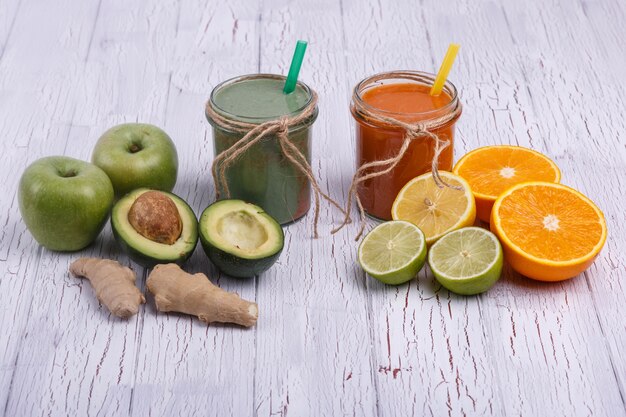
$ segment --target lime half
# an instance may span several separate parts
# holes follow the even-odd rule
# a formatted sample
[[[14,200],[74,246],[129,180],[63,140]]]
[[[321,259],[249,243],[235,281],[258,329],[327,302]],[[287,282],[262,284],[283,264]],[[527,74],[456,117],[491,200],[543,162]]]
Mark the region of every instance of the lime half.
[[[477,227],[467,227],[449,233],[440,238],[430,249],[428,256],[428,262],[435,277],[445,288],[457,294],[470,295],[481,293],[491,288],[500,277],[503,266],[503,259],[502,248],[496,236],[487,230]]]
[[[361,266],[369,275],[387,284],[397,285],[408,281],[415,277],[424,265],[426,258],[426,240],[424,234],[417,226],[405,221],[389,221],[379,225],[366,235],[359,247],[358,254],[358,259]]]

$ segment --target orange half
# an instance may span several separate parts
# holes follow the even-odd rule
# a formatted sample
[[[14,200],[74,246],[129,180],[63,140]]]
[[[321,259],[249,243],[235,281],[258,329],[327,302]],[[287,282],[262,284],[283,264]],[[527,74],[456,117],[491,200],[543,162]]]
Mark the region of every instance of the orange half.
[[[581,273],[591,265],[606,241],[607,229],[604,215],[592,201],[578,191],[564,185],[546,182],[528,182],[514,186],[500,195],[493,205],[490,227],[500,240],[504,249],[505,258],[514,270],[528,277],[543,281],[558,281],[571,278]]]
[[[453,172],[466,180],[472,189],[476,202],[477,217],[484,222],[489,222],[492,206],[496,199],[502,192],[519,183],[531,181],[544,181],[558,183],[561,177],[560,171],[554,162],[544,155],[534,150],[517,146],[499,145],[478,148],[464,155],[455,165]]]

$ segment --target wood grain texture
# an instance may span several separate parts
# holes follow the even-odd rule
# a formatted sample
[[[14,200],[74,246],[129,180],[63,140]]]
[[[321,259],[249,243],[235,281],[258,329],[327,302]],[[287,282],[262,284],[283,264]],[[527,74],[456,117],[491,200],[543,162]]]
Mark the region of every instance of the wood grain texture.
[[[589,317],[589,308],[594,304],[583,277],[562,284],[548,285],[532,282],[509,272],[503,282],[480,299],[489,339],[493,339],[492,350],[500,365],[499,378],[504,386],[518,385],[518,394],[512,397],[506,389],[503,394],[507,414],[529,415],[571,413],[586,409],[602,415],[623,415],[623,401],[611,366],[602,331]],[[502,142],[531,146],[554,157],[562,168],[565,183],[580,187],[580,173],[573,171],[576,165],[565,162],[562,157],[563,150],[573,148],[568,139],[568,124],[556,121],[549,129],[544,125],[560,117],[563,105],[568,105],[566,99],[558,99],[562,93],[571,91],[573,86],[563,86],[559,79],[573,70],[575,64],[563,66],[564,59],[557,57],[560,51],[572,51],[573,45],[567,46],[566,34],[575,34],[575,30],[563,30],[563,21],[569,18],[566,14],[548,10],[549,17],[543,22],[529,11],[547,10],[549,6],[542,3],[541,7],[499,9],[485,8],[482,13],[473,13],[474,18],[485,18],[477,24],[490,30],[474,31],[462,23],[464,16],[460,15],[450,22],[451,33],[456,33],[468,43],[470,54],[482,50],[498,51],[497,72],[484,72],[472,67],[473,60],[459,71],[468,77],[461,85],[470,86],[472,74],[492,75],[474,92],[494,99],[491,110],[496,126],[489,119],[480,123],[470,139],[469,148],[476,146],[476,138],[487,138],[486,144]],[[544,57],[543,65],[552,58],[554,67],[559,67],[558,73],[546,72],[540,60],[533,61],[534,54]],[[556,39],[552,45],[537,41],[549,37],[540,33],[545,27]],[[570,392],[586,392],[584,396],[571,396]],[[571,107],[584,108],[586,103],[578,102]],[[540,99],[545,105],[540,109],[536,104]],[[570,52],[569,60],[579,62]],[[523,34],[516,32],[515,28],[524,30]],[[467,129],[461,137],[468,137]],[[447,14],[445,20],[454,19]],[[574,368],[570,358],[575,358]],[[536,333],[531,340],[527,336]],[[555,32],[554,26],[562,29]]]
[[[209,326],[190,316],[157,313],[149,296],[149,305],[145,312],[142,338],[138,351],[135,385],[131,411],[132,416],[159,415],[245,416],[252,415],[253,409],[256,328],[248,329],[218,325]],[[237,75],[257,71],[257,24],[258,8],[256,2],[242,1],[205,3],[205,1],[180,2],[176,19],[176,33],[171,34],[172,39],[176,39],[171,52],[173,58],[162,62],[161,70],[169,75],[167,106],[164,119],[162,123],[181,149],[179,180],[174,192],[187,200],[198,216],[213,200],[213,185],[210,174],[210,163],[213,153],[210,125],[204,118],[203,108],[212,88],[219,82]],[[200,245],[186,267],[192,272],[204,272],[218,285],[227,290],[239,293],[242,298],[255,301],[256,296],[255,281],[222,277],[210,265]],[[267,316],[267,306],[260,305],[261,321]]]
[[[370,332],[362,276],[355,264],[356,246],[347,233],[330,237],[331,222],[340,220],[340,212],[323,202],[321,217],[320,239],[312,239],[312,213],[286,230],[286,242],[280,264],[259,277],[257,299],[260,306],[271,306],[264,319],[258,323],[255,388],[255,414],[260,415],[310,415],[325,416],[374,414],[376,405],[375,389],[371,373]],[[281,1],[265,1],[260,21],[261,31],[260,72],[287,73],[296,39],[310,39],[310,44],[300,78],[320,94],[320,114],[313,127],[313,171],[323,189],[330,191],[332,197],[343,201],[341,184],[349,180],[352,173],[352,158],[339,159],[337,155],[354,155],[347,115],[348,86],[345,82],[346,62],[342,54],[342,25],[340,4],[331,0],[312,3],[292,3]]]
[[[612,238],[608,243],[604,254],[585,276],[591,289],[594,302],[595,313],[601,324],[603,333],[610,350],[613,369],[619,382],[622,399],[626,399],[626,353],[623,348],[626,344],[626,323],[623,319],[623,295],[626,291],[623,276],[626,269],[626,254],[622,251],[626,244],[626,213],[622,205],[626,198],[625,178],[626,166],[626,123],[621,116],[625,112],[601,111],[602,107],[609,109],[626,109],[626,90],[622,81],[623,71],[626,66],[626,46],[617,39],[625,34],[623,25],[619,24],[626,19],[626,8],[623,3],[581,1],[577,14],[581,18],[586,34],[592,39],[587,41],[587,49],[595,53],[596,59],[587,61],[597,73],[593,87],[602,86],[595,97],[605,102],[606,106],[589,106],[593,112],[580,132],[590,134],[593,152],[598,154],[602,163],[588,161],[586,169],[596,171],[610,180],[608,184],[603,184],[586,175],[580,175],[587,192],[596,192],[608,222]],[[586,98],[580,89],[577,94],[582,101]],[[584,155],[588,158],[588,153],[583,151]],[[605,144],[607,136],[609,143]],[[598,279],[597,275],[605,278]]]
[[[485,331],[480,297],[460,297],[450,293],[437,284],[431,274],[423,271],[415,281],[392,289],[366,277],[371,309],[375,355],[374,372],[378,390],[379,415],[502,415],[504,411],[496,367],[491,355],[492,341]],[[448,34],[455,31],[451,21],[442,21],[436,6],[430,3],[421,7],[414,7],[407,3],[381,1],[368,10],[352,5],[345,8],[345,21],[349,66],[354,69],[352,84],[371,73],[407,68],[422,68],[432,72],[443,55],[449,41],[463,39],[461,62],[465,51],[473,51],[475,47],[463,36],[454,37]],[[458,153],[462,154],[464,149],[463,137],[476,135],[476,127],[467,124],[467,115],[463,115],[459,127]],[[463,102],[467,103],[465,95],[467,80],[458,79],[457,64],[454,81],[462,87]],[[475,30],[482,22],[476,20],[471,23],[469,30]],[[378,33],[391,33],[395,36],[381,37]],[[439,32],[442,38],[435,38]],[[416,25],[422,29],[415,31]]]
[[[562,15],[566,32],[573,35],[563,36],[562,46],[574,52],[563,53],[557,40],[545,34],[558,54],[555,59],[561,61],[572,60],[574,68],[564,76],[559,76],[555,86],[558,90],[570,91],[571,103],[564,102],[561,108],[563,124],[567,127],[567,134],[574,142],[567,147],[564,163],[575,180],[567,183],[580,189],[596,201],[605,214],[611,237],[607,242],[604,254],[584,275],[591,292],[594,310],[591,314],[599,321],[608,349],[613,372],[618,381],[622,401],[626,396],[626,369],[624,349],[626,345],[626,322],[623,318],[623,294],[626,289],[623,280],[626,261],[622,248],[626,246],[623,203],[626,199],[624,169],[626,165],[626,142],[624,112],[615,109],[624,109],[626,89],[622,81],[623,70],[626,66],[626,46],[615,39],[624,35],[623,25],[617,23],[626,18],[626,12],[623,3],[581,1],[576,7],[566,8],[556,3],[550,3],[549,12]],[[546,16],[538,16],[536,20],[545,22]],[[548,104],[543,100],[540,105],[545,110]],[[558,73],[555,67],[550,70]]]
[[[15,400],[27,396],[27,391],[21,385],[20,379],[28,373],[38,373],[44,369],[46,360],[54,355],[55,327],[66,325],[59,321],[53,328],[37,327],[35,334],[42,333],[46,343],[39,347],[29,343],[27,327],[40,319],[35,310],[43,301],[39,296],[38,285],[54,285],[43,267],[50,254],[38,247],[26,230],[19,216],[16,192],[21,171],[26,165],[39,157],[49,154],[62,154],[69,129],[67,117],[75,107],[71,89],[64,89],[62,66],[74,55],[86,52],[96,8],[87,3],[74,7],[66,14],[56,20],[46,20],[45,16],[53,12],[54,6],[25,1],[17,4],[2,6],[3,21],[7,22],[0,59],[0,106],[3,116],[0,122],[0,131],[3,137],[0,155],[0,162],[7,175],[1,186],[0,211],[3,223],[0,262],[0,322],[2,326],[0,337],[0,411],[15,414]],[[20,407],[21,413],[28,414],[40,404],[38,399]],[[39,31],[33,33],[31,23],[33,19],[40,22]],[[29,353],[38,349],[41,356],[33,358]],[[54,112],[46,106],[52,102],[56,103]],[[27,47],[34,48],[38,52],[31,55]],[[57,289],[62,292],[64,287],[57,281]],[[41,61],[47,62],[48,66],[42,67]],[[58,6],[70,7],[66,2]]]
[[[23,330],[23,340],[14,364],[11,386],[5,409],[6,415],[59,415],[126,414],[129,408],[135,361],[136,342],[141,330],[141,315],[124,322],[111,316],[106,309],[98,304],[88,283],[69,276],[67,268],[74,256],[42,251],[38,272],[28,278],[35,280],[30,310]],[[119,121],[113,106],[124,85],[109,78],[117,67],[112,62],[124,66],[124,53],[136,58],[138,53],[117,48],[116,61],[98,61],[98,52],[103,45],[101,34],[104,27],[107,37],[125,37],[139,26],[131,15],[125,24],[119,19],[114,26],[107,20],[110,10],[101,8],[100,2],[86,2],[79,8],[69,2],[62,7],[74,11],[65,21],[46,20],[57,9],[35,1],[26,16],[24,28],[32,38],[31,19],[41,20],[42,43],[35,42],[43,51],[51,47],[51,57],[42,59],[50,73],[43,77],[42,94],[37,103],[43,107],[42,112],[64,128],[58,132],[52,132],[47,139],[50,144],[43,154],[60,154],[89,159],[93,145],[104,127]],[[129,260],[119,254],[107,227],[96,243],[82,253],[87,256],[97,256],[117,258],[127,265]],[[123,102],[140,112],[144,101],[134,99],[135,93],[143,95],[144,87],[159,80],[144,73],[145,84],[137,85],[137,90],[127,89]],[[35,82],[39,83],[41,60],[33,62]],[[45,29],[47,21],[58,32]],[[141,279],[144,271],[134,266]],[[161,91],[163,86],[155,86],[152,90]],[[140,72],[140,66],[129,71]]]
[[[0,341],[0,416],[40,415],[383,416],[405,415],[448,416],[626,416],[626,323],[624,319],[626,224],[624,211],[626,154],[626,88],[621,80],[626,67],[625,4],[617,0],[531,0],[526,2],[346,0],[338,1],[238,0],[58,1],[15,0],[0,2],[0,168],[6,178],[0,184]],[[373,73],[409,67],[434,71],[451,40],[463,45],[452,75],[465,107],[457,129],[456,157],[478,146],[500,143],[527,145],[552,156],[562,169],[564,183],[582,190],[605,211],[610,235],[605,248],[589,271],[569,282],[541,285],[508,270],[493,290],[478,297],[459,297],[440,287],[427,269],[409,284],[389,288],[366,276],[356,265],[355,224],[333,236],[328,234],[341,215],[323,204],[319,240],[312,239],[312,214],[286,229],[285,249],[278,263],[264,275],[246,281],[219,275],[198,247],[186,269],[205,272],[219,286],[260,304],[259,322],[253,329],[207,325],[184,315],[156,313],[152,297],[138,315],[127,321],[118,320],[96,301],[89,283],[70,277],[66,269],[75,256],[108,256],[134,268],[143,290],[147,271],[127,260],[114,243],[108,226],[92,246],[76,255],[51,253],[37,246],[19,217],[16,192],[21,171],[29,163],[45,155],[62,154],[88,160],[98,135],[114,124],[133,120],[163,126],[177,144],[181,164],[175,193],[186,199],[198,215],[214,198],[210,169],[213,151],[210,127],[204,118],[203,107],[213,86],[229,77],[256,72],[286,73],[296,39],[308,39],[309,47],[300,78],[320,93],[320,115],[313,128],[313,169],[323,189],[342,202],[354,169],[352,120],[348,108],[353,84]]]

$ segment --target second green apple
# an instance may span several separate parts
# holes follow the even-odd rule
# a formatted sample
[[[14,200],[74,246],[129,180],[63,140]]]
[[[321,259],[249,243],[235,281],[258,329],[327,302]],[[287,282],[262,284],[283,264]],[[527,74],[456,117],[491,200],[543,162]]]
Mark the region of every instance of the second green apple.
[[[115,126],[106,131],[97,142],[92,155],[92,162],[106,172],[114,187],[116,197],[120,198],[129,192],[139,188],[147,188],[169,192],[173,189],[177,179],[178,163],[178,157],[173,141],[164,131],[154,125],[138,123],[128,123]]]

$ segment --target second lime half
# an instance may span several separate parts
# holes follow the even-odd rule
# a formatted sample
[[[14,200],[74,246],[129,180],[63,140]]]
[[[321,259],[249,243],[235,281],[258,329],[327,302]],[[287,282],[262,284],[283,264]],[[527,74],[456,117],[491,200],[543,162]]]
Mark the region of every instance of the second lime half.
[[[466,227],[446,234],[430,247],[428,255],[428,263],[436,279],[447,289],[455,293],[465,295],[472,295],[484,292],[491,288],[500,277],[503,266],[503,257],[502,248],[496,236],[489,231],[478,227]]]

